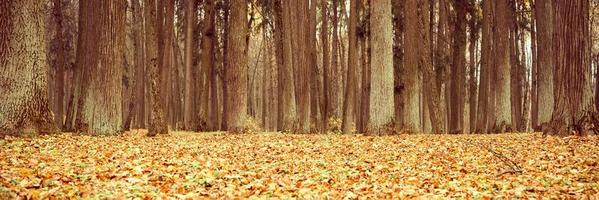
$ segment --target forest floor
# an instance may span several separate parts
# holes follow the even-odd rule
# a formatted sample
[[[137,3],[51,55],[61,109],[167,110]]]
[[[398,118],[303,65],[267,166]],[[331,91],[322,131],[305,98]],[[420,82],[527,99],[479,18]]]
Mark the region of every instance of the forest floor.
[[[543,137],[539,134],[459,135],[399,135],[395,136],[329,135],[296,135],[271,133],[236,135],[217,133],[192,133],[178,132],[151,138],[135,131],[119,136],[96,137],[67,134],[48,136],[0,139],[0,199],[11,199],[15,197],[40,198],[56,197],[60,199],[67,197],[100,198],[163,198],[188,199],[228,197],[293,198],[310,199],[328,197],[334,199],[364,197],[387,199],[422,197],[428,199],[437,197],[486,199],[496,197],[546,197],[599,198],[599,137]]]

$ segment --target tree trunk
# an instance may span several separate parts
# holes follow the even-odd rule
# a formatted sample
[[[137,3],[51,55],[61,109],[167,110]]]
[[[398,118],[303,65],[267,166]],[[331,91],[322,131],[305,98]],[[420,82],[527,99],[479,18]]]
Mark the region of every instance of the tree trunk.
[[[537,0],[535,4],[535,9],[536,25],[538,37],[537,36],[538,52],[538,63],[537,67],[538,79],[538,105],[538,118],[537,125],[541,125],[548,123],[551,119],[552,114],[554,107],[554,75],[555,63],[554,59],[555,55],[554,50],[554,15],[553,0]]]
[[[351,133],[352,127],[355,123],[354,111],[355,105],[356,70],[359,60],[358,54],[357,37],[357,22],[359,17],[358,14],[358,4],[357,0],[351,0],[350,2],[349,31],[348,37],[349,39],[348,66],[347,72],[347,76],[345,91],[343,119],[342,129],[343,133]]]
[[[371,76],[370,115],[368,131],[372,133],[383,133],[392,127],[394,114],[393,85],[393,46],[391,0],[371,0],[371,6],[370,25],[372,30],[371,35],[371,55],[376,57],[372,58],[371,67]],[[415,129],[419,127],[418,122],[412,124]],[[413,95],[417,98],[418,91]],[[418,120],[418,115],[413,120]],[[415,81],[413,84],[417,84]]]
[[[43,8],[43,4],[32,0],[15,1],[17,0],[9,0],[0,3],[0,54],[0,66],[3,66],[3,73],[0,73],[0,108],[0,134],[37,133],[50,133],[58,131],[54,124],[48,100],[48,88],[47,71],[49,67],[46,61],[45,26],[45,20]]]
[[[64,82],[65,78],[65,69],[67,65],[67,51],[68,39],[66,33],[66,25],[64,12],[64,4],[68,4],[62,0],[54,0],[54,8],[53,12],[56,25],[56,34],[54,43],[57,45],[56,54],[55,71],[54,82],[54,88],[55,92],[53,100],[54,100],[54,118],[56,126],[60,129],[64,128],[63,127],[64,119],[64,96],[65,86]]]
[[[123,54],[125,42],[125,20],[126,2],[121,0],[91,2],[80,4],[80,6],[88,6],[88,22],[84,28],[90,31],[84,32],[82,37],[87,38],[84,42],[88,42],[82,50],[85,55],[78,58],[87,58],[87,61],[79,62],[81,68],[85,70],[84,81],[81,86],[83,90],[80,102],[80,111],[77,118],[77,130],[81,132],[87,132],[93,134],[114,134],[120,132],[122,127],[122,113],[121,96],[116,94],[121,94],[123,87],[121,78],[123,73]]]
[[[491,93],[495,91],[491,91],[491,79],[493,72],[492,57],[493,39],[492,34],[493,20],[492,1],[483,1],[482,32],[481,62],[480,73],[480,84],[478,96],[478,102],[477,115],[476,128],[475,132],[480,133],[484,133],[488,132],[489,116],[487,115],[491,114],[489,107],[492,106]]]
[[[476,123],[478,111],[477,110],[477,89],[478,91],[477,80],[478,78],[476,73],[477,69],[478,41],[479,37],[480,23],[480,19],[478,14],[475,9],[471,9],[470,14],[471,17],[469,26],[470,30],[470,41],[469,52],[470,56],[469,71],[469,109],[469,132],[475,132],[476,128]],[[469,1],[469,6],[474,7],[477,3],[473,0]]]
[[[510,78],[511,74],[510,47],[509,49],[510,38],[509,32],[510,34],[509,5],[508,0],[499,0],[494,3],[496,3],[496,7],[494,15],[496,23],[496,29],[494,33],[495,60],[496,80],[496,103],[495,110],[496,112],[493,131],[497,133],[502,133],[512,129],[511,100],[510,96],[511,92]]]
[[[225,78],[228,90],[227,109],[227,130],[233,132],[242,132],[244,128],[244,124],[247,117],[247,69],[246,35],[248,34],[247,19],[247,2],[244,0],[231,0],[230,4],[231,8],[230,19],[230,24],[228,38],[228,46],[227,59],[228,65],[225,70],[227,71]]]
[[[322,18],[321,33],[322,48],[323,54],[322,53],[323,82],[323,98],[322,119],[323,126],[322,133],[326,133],[328,130],[328,122],[330,114],[329,112],[330,108],[330,96],[329,98],[330,91],[329,68],[330,68],[329,57],[329,35],[328,31],[329,27],[328,22],[328,0],[321,0],[321,20]]]
[[[146,23],[145,27],[146,41],[146,66],[149,72],[150,85],[151,109],[150,120],[148,130],[148,136],[154,136],[158,134],[168,134],[168,130],[165,113],[166,103],[164,100],[166,91],[163,90],[164,79],[161,75],[161,71],[164,70],[162,65],[160,65],[158,51],[158,32],[162,31],[159,29],[161,20],[157,17],[158,12],[156,0],[145,0],[144,5],[144,12]]]
[[[185,87],[185,93],[184,108],[183,112],[184,124],[186,130],[190,130],[192,126],[193,106],[193,95],[194,93],[192,85],[192,81],[193,53],[196,46],[193,43],[193,35],[195,26],[196,12],[195,0],[185,0]],[[206,1],[207,8],[213,5],[211,1]],[[213,18],[207,11],[206,18]],[[212,9],[207,9],[209,11]],[[211,24],[207,24],[208,26]]]
[[[466,8],[467,4],[466,0],[455,0],[454,3],[456,18],[453,23],[453,31],[452,54],[451,77],[450,88],[451,92],[450,101],[451,106],[449,111],[450,115],[450,119],[448,119],[450,123],[449,132],[452,133],[463,133],[464,117],[464,112],[465,80],[465,59],[466,41],[467,37],[466,32],[466,25],[465,20],[460,19],[466,19]]]
[[[424,77],[424,95],[427,95],[422,99],[427,99],[422,103],[426,104],[425,108],[428,108],[428,116],[430,119],[431,128],[433,133],[445,133],[443,121],[440,117],[441,110],[440,103],[440,90],[437,85],[436,78],[433,67],[431,53],[432,50],[430,42],[430,38],[431,36],[429,30],[430,21],[429,2],[428,0],[418,0],[418,4],[420,12],[418,14],[418,38],[406,38],[409,40],[421,41],[421,44],[417,47],[419,57],[418,64],[422,69]],[[425,118],[424,121],[429,120]]]
[[[573,133],[580,135],[587,134],[591,126],[589,119],[586,119],[594,110],[592,99],[589,91],[592,91],[590,82],[591,80],[591,75],[589,46],[590,42],[589,19],[589,1],[579,1],[555,0],[555,6],[553,10],[555,14],[554,32],[554,42],[555,58],[554,56],[555,69],[554,73],[555,77],[554,94],[555,104],[551,119],[550,126],[543,132],[546,134],[553,134],[568,135]]]
[[[135,65],[135,97],[133,98],[135,102],[133,105],[135,106],[135,128],[141,128],[146,127],[145,122],[145,106],[146,102],[145,97],[145,84],[146,80],[145,61],[145,55],[143,35],[143,19],[141,7],[139,0],[132,0],[133,18],[133,34]]]
[[[404,119],[403,130],[407,132],[421,132],[420,113],[420,102],[419,98],[420,92],[420,84],[418,76],[420,72],[418,63],[419,61],[419,56],[417,51],[406,51],[405,58],[405,74],[411,74],[405,77],[405,96]],[[406,49],[417,49],[419,43],[423,41],[414,38],[419,38],[418,31],[418,24],[419,22],[417,8],[418,10],[418,1],[405,1],[405,12],[406,18],[405,22],[406,26],[405,41]],[[377,74],[376,71],[377,63],[373,63],[372,74],[373,85],[375,82]],[[372,28],[373,41],[376,41],[375,33],[382,32],[379,30]],[[379,56],[380,54],[374,51],[375,47],[373,42],[373,56]],[[386,98],[384,97],[378,97],[375,94],[371,97],[371,101],[377,98]],[[372,88],[374,93],[378,89],[374,86]],[[374,58],[372,62],[377,62],[378,59]],[[372,103],[371,106],[376,104]]]
[[[403,63],[404,61],[404,34],[405,30],[404,23],[404,1],[392,1],[392,7],[394,15],[394,80],[394,103],[395,109],[394,113],[395,123],[396,129],[401,129],[403,125],[403,119],[404,95],[404,71],[405,71]]]

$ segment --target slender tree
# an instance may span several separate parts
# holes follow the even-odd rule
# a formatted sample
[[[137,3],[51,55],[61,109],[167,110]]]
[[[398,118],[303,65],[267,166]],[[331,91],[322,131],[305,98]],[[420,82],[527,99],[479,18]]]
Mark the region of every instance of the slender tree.
[[[535,3],[536,30],[538,35],[537,39],[538,51],[538,65],[537,69],[538,77],[538,107],[537,116],[538,120],[535,125],[539,125],[547,123],[550,121],[554,106],[554,79],[555,63],[554,56],[555,58],[554,47],[554,15],[553,0],[537,0]]]
[[[406,51],[405,56],[405,74],[409,74],[411,75],[404,78],[405,82],[405,96],[404,119],[403,130],[409,132],[421,132],[420,105],[419,94],[420,96],[419,66],[418,64],[419,60],[418,51]],[[405,21],[406,26],[405,41],[406,49],[417,49],[419,41],[418,29],[419,23],[417,8],[418,10],[418,1],[406,1],[404,6],[406,16]],[[372,80],[374,85],[375,76],[381,76],[375,73],[375,63],[373,63]],[[372,27],[373,41],[376,39],[375,34],[381,31],[373,28]],[[371,101],[378,98],[385,98],[381,97],[371,96]],[[373,56],[377,56],[381,53],[377,53],[373,50]],[[373,58],[373,62],[377,62],[374,60],[380,60]],[[376,87],[372,87],[374,93]],[[375,16],[374,9],[372,15]],[[372,106],[377,104],[371,103]],[[373,48],[375,47],[373,42]]]
[[[348,62],[347,77],[345,91],[343,119],[342,130],[345,133],[350,133],[352,130],[352,125],[355,124],[354,110],[355,106],[355,102],[356,74],[356,69],[359,62],[358,51],[358,42],[357,31],[358,11],[358,4],[357,0],[351,0],[350,3],[349,30],[349,45]]]

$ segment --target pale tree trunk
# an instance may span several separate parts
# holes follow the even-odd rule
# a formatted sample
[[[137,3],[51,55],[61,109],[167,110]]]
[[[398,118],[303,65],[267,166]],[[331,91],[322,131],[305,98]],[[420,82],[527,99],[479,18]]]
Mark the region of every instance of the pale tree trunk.
[[[551,120],[551,116],[554,108],[554,75],[555,63],[554,56],[555,58],[554,47],[554,15],[553,0],[537,0],[535,4],[535,12],[537,33],[538,57],[537,73],[538,73],[538,118],[537,125],[542,125],[547,123]]]
[[[47,71],[49,67],[46,61],[45,24],[46,26],[43,8],[43,4],[32,0],[9,0],[0,2],[0,56],[0,65],[4,69],[0,76],[0,112],[0,134],[39,133],[52,133],[58,131],[54,124],[48,100],[48,88]]]
[[[392,128],[394,113],[393,88],[393,46],[391,0],[372,0],[370,5],[371,13],[370,17],[371,35],[371,55],[374,56],[371,62],[371,76],[370,114],[368,131],[372,133],[384,133],[388,128]],[[418,128],[419,124],[415,123],[413,128]],[[417,98],[418,91],[413,95]],[[417,115],[414,120],[419,120]],[[413,83],[417,84],[415,80]]]
[[[496,80],[496,95],[495,118],[493,131],[497,133],[501,133],[512,129],[511,98],[510,99],[511,91],[510,79],[511,71],[510,51],[509,44],[510,42],[509,37],[510,30],[509,9],[510,9],[508,0],[498,0],[496,2],[495,13],[496,29],[494,33],[495,60]]]
[[[567,135],[571,134],[586,135],[591,127],[592,122],[587,119],[594,110],[591,93],[592,89],[591,84],[591,68],[589,48],[590,41],[589,20],[589,1],[579,1],[555,0],[555,6],[553,10],[555,14],[554,33],[554,45],[555,55],[554,59],[555,67],[555,81],[554,94],[555,104],[550,124],[544,132],[546,134],[559,134]]]
[[[425,103],[428,110],[428,115],[429,119],[424,119],[426,125],[426,121],[430,120],[430,123],[433,133],[445,133],[443,122],[441,118],[440,90],[437,84],[432,62],[431,51],[432,51],[430,39],[431,35],[428,29],[430,25],[430,19],[429,4],[428,0],[418,0],[418,4],[420,12],[418,14],[418,38],[405,38],[408,40],[422,41],[420,45],[418,45],[417,52],[419,56],[418,61],[418,66],[420,66],[423,72],[424,95],[425,95],[423,103]]]
[[[149,73],[150,85],[149,92],[151,100],[151,109],[148,131],[148,136],[154,136],[158,134],[168,134],[168,130],[165,113],[166,103],[164,100],[166,91],[163,90],[164,80],[160,72],[164,70],[162,65],[160,65],[158,51],[158,32],[160,32],[160,20],[157,16],[158,12],[156,5],[156,0],[144,0],[144,13],[146,22],[145,26],[146,42],[146,66]]]
[[[122,117],[122,113],[121,96],[116,94],[121,94],[123,87],[121,78],[123,74],[123,54],[125,42],[125,20],[126,2],[121,0],[89,2],[79,6],[89,6],[89,22],[84,28],[91,31],[84,33],[89,35],[81,37],[90,37],[94,40],[83,40],[90,43],[84,51],[85,56],[88,60],[86,65],[79,65],[84,69],[87,74],[84,78],[86,79],[82,86],[83,88],[81,108],[78,118],[77,131],[86,132],[93,134],[114,134],[121,131]]]
[[[358,0],[351,0],[350,2],[349,31],[348,37],[349,39],[348,65],[345,91],[343,119],[342,130],[345,133],[351,133],[353,126],[355,123],[355,118],[354,113],[355,103],[356,71],[356,67],[359,63],[357,40],[357,22],[359,17],[358,14]]]
[[[227,111],[224,115],[227,115],[227,130],[233,132],[242,132],[244,128],[244,124],[247,117],[247,72],[246,68],[247,66],[246,37],[248,32],[247,21],[248,12],[247,9],[247,2],[244,0],[231,0],[230,5],[231,6],[229,34],[228,35],[227,62],[225,81],[228,90]]]
[[[419,98],[420,92],[420,82],[418,76],[420,72],[418,63],[419,61],[419,56],[417,51],[410,51],[406,50],[405,55],[405,62],[404,66],[405,70],[405,74],[410,74],[409,76],[405,76],[405,95],[404,118],[403,131],[410,132],[421,132],[420,107],[420,102]],[[406,49],[417,49],[418,45],[421,41],[409,38],[419,38],[418,31],[418,1],[405,1],[405,12],[406,18],[405,22],[406,26],[405,41]],[[375,63],[378,59],[373,57],[372,71],[373,93],[378,90],[376,86],[374,86],[377,74],[376,69],[377,65]],[[375,33],[382,32],[379,30],[372,28],[373,41],[376,41]],[[375,47],[373,42],[373,51],[372,56],[380,56],[381,54],[377,52],[375,54]],[[377,98],[386,98],[384,97],[377,97],[373,94],[371,101]],[[374,9],[371,15],[375,15]],[[377,104],[371,102],[371,106]],[[376,114],[371,112],[371,115]],[[370,6],[375,6],[374,4]]]
[[[328,130],[328,122],[330,114],[329,112],[330,108],[330,96],[329,98],[330,91],[329,68],[330,68],[329,57],[330,57],[329,52],[329,35],[328,28],[329,30],[328,19],[328,0],[321,0],[321,20],[322,18],[321,31],[322,51],[323,51],[322,55],[323,81],[323,104],[322,102],[323,107],[321,110],[322,123],[323,123],[322,133],[326,133]]]

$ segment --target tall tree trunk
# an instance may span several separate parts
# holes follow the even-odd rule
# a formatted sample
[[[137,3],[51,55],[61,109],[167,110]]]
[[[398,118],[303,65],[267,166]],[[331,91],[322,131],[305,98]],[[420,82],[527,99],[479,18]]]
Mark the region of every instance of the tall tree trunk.
[[[484,133],[488,132],[489,116],[492,113],[489,107],[494,106],[490,94],[495,92],[491,90],[493,69],[492,59],[493,37],[492,38],[493,30],[493,10],[492,1],[483,1],[482,32],[481,56],[480,79],[480,84],[478,96],[478,106],[477,111],[476,132],[479,133]]]
[[[53,12],[56,25],[56,31],[55,42],[57,45],[55,68],[54,85],[55,94],[53,99],[54,101],[54,118],[56,126],[60,129],[64,128],[63,127],[64,119],[64,96],[65,86],[64,82],[65,78],[65,69],[67,65],[67,51],[68,39],[66,35],[66,25],[64,12],[64,4],[68,4],[62,0],[54,0],[54,8]]]
[[[298,83],[298,87],[296,88],[297,94],[298,104],[299,126],[297,131],[301,133],[306,133],[310,131],[310,97],[309,74],[310,67],[308,64],[309,53],[308,48],[308,34],[312,34],[308,31],[298,31],[301,30],[309,30],[307,17],[308,11],[308,1],[297,1],[295,8],[295,19],[299,19],[295,22],[297,29],[293,30],[297,33],[296,40],[298,53],[296,53],[297,64],[295,68],[297,72],[296,77],[296,83]]]
[[[322,53],[323,82],[323,98],[322,118],[323,128],[322,132],[325,133],[328,131],[328,122],[330,114],[329,112],[330,108],[330,96],[329,98],[330,91],[329,68],[330,68],[329,57],[330,57],[329,52],[329,37],[328,28],[329,30],[328,19],[328,0],[321,0],[321,20],[322,18],[321,33],[322,48],[323,54]]]
[[[465,55],[467,34],[466,36],[466,25],[465,20],[460,19],[466,19],[466,8],[467,4],[466,0],[455,0],[453,5],[455,9],[456,20],[453,20],[453,31],[452,54],[451,77],[450,88],[451,92],[450,101],[450,119],[448,119],[450,123],[449,132],[452,133],[463,133],[464,117],[464,112],[465,80],[465,71],[466,67],[465,62],[466,57]]]
[[[247,19],[248,14],[247,7],[247,2],[244,0],[231,0],[230,4],[231,8],[230,19],[230,24],[228,38],[228,48],[227,59],[228,65],[225,70],[227,71],[225,78],[225,81],[227,85],[228,93],[227,114],[227,130],[233,132],[239,132],[243,131],[245,121],[247,117],[247,69],[246,35],[248,34]]]
[[[469,132],[475,132],[476,128],[476,123],[478,111],[477,110],[477,89],[478,91],[477,80],[478,78],[476,73],[477,69],[478,41],[479,37],[480,21],[480,17],[477,12],[477,10],[473,8],[477,5],[475,0],[470,0],[469,5],[472,9],[470,9],[470,16],[471,16],[469,25],[470,33],[470,41],[469,52],[470,56],[469,63],[469,107]]]
[[[419,61],[419,56],[417,51],[406,51],[404,69],[405,67],[405,74],[411,74],[405,77],[405,95],[404,120],[403,129],[407,132],[421,132],[420,113],[420,102],[419,98],[420,92],[420,84],[418,76],[420,72],[418,63]],[[406,18],[405,22],[406,26],[405,41],[406,49],[417,49],[418,45],[421,41],[415,38],[419,38],[418,31],[418,1],[406,1],[404,6]],[[372,74],[374,85],[377,75],[376,70],[377,64],[373,63]],[[373,41],[376,41],[375,33],[382,32],[379,30],[372,28]],[[372,56],[378,56],[380,55],[373,50]],[[384,97],[371,96],[371,100],[378,98],[384,98]],[[373,92],[375,92],[377,87],[372,86]],[[377,62],[378,59],[373,59],[373,62]],[[373,44],[373,49],[375,48],[374,43]]]
[[[403,82],[404,74],[403,64],[404,60],[404,34],[405,30],[404,25],[404,1],[392,1],[392,6],[394,17],[394,81],[394,103],[395,109],[394,113],[395,123],[396,129],[400,129],[403,125],[404,90],[404,80]]]
[[[143,35],[143,23],[142,8],[139,0],[132,0],[133,18],[134,23],[133,28],[134,51],[135,67],[135,97],[133,98],[135,102],[133,105],[135,106],[135,128],[141,128],[145,127],[145,106],[146,102],[145,97],[145,84],[146,80],[145,61],[145,55]]]
[[[80,67],[84,69],[87,75],[83,76],[86,80],[82,83],[83,91],[80,101],[81,109],[78,115],[77,131],[86,132],[93,134],[114,134],[120,132],[122,127],[122,113],[121,96],[116,94],[121,94],[123,87],[121,78],[123,73],[123,54],[125,42],[125,20],[126,2],[121,0],[110,0],[84,3],[79,6],[88,6],[88,22],[83,29],[91,30],[82,34],[89,34],[81,37],[89,38],[83,41],[90,43],[85,45],[87,48],[82,50],[85,55],[78,58],[87,58],[87,61],[80,62]]]
[[[538,98],[538,44],[537,18],[537,14],[534,12],[532,12],[531,21],[531,32],[530,30],[531,38],[531,51],[532,55],[531,78],[532,83],[531,86],[531,126],[533,131],[537,131],[538,123],[538,107],[539,103]],[[532,4],[532,8],[535,12],[538,5],[538,1]]]
[[[496,69],[495,67],[497,77],[496,82],[497,89],[496,90],[496,104],[495,108],[496,118],[495,117],[493,132],[501,133],[512,129],[511,100],[510,96],[511,94],[510,78],[511,74],[510,47],[509,42],[510,34],[509,5],[508,0],[499,0],[494,3],[496,3],[495,15],[496,29],[494,33],[495,61]]]
[[[441,110],[440,97],[440,90],[437,85],[435,73],[434,72],[431,54],[432,48],[431,48],[429,27],[430,23],[429,0],[418,0],[419,11],[418,16],[418,27],[417,31],[419,38],[406,38],[410,41],[416,39],[422,43],[418,45],[417,52],[419,56],[418,61],[418,66],[420,66],[423,72],[424,78],[424,95],[427,95],[422,99],[427,99],[422,103],[426,104],[425,108],[428,108],[428,117],[431,119],[424,119],[425,121],[430,120],[433,133],[445,133],[443,121],[440,117]]]
[[[46,61],[45,24],[46,26],[43,8],[43,4],[33,0],[7,0],[0,3],[0,58],[0,64],[3,68],[3,73],[0,73],[0,108],[0,134],[37,133],[50,133],[58,131],[54,124],[48,100],[48,87],[47,71],[49,67]]]
[[[317,34],[316,29],[317,25],[316,21],[317,15],[317,0],[311,0],[310,4],[309,13],[309,30],[308,34],[307,43],[309,54],[309,76],[310,80],[308,80],[310,87],[310,120],[312,132],[316,132],[320,126],[319,127],[320,122],[318,120],[318,111],[319,103],[318,105],[319,95],[319,85],[317,55]]]
[[[164,83],[164,79],[161,75],[164,69],[159,60],[158,49],[159,45],[158,38],[159,40],[158,33],[162,30],[158,28],[161,27],[161,20],[158,16],[157,0],[144,0],[144,13],[146,22],[145,26],[146,42],[146,66],[149,72],[150,86],[149,91],[151,99],[151,110],[148,131],[148,136],[154,136],[158,134],[168,134],[168,130],[165,113],[166,103],[163,98],[165,98],[165,92],[162,86]]]
[[[551,114],[554,108],[554,82],[555,61],[554,59],[555,55],[554,50],[554,15],[553,0],[537,0],[535,4],[535,9],[536,25],[538,37],[537,36],[538,52],[538,63],[537,67],[538,79],[538,105],[538,119],[537,124],[542,125],[549,122],[551,119]]]
[[[278,45],[280,62],[278,73],[279,88],[278,89],[279,96],[278,109],[278,129],[282,131],[292,131],[296,118],[295,98],[293,78],[293,55],[291,43],[292,38],[291,35],[291,18],[288,11],[290,8],[289,3],[291,2],[280,0],[275,1],[275,7],[279,17],[276,23],[280,25],[280,44]]]
[[[551,120],[550,127],[543,132],[547,134],[586,134],[590,126],[587,116],[595,110],[592,103],[591,86],[591,68],[589,48],[590,41],[589,20],[589,1],[579,1],[555,0],[555,6],[553,10],[555,14],[554,31],[555,69],[554,73],[555,77],[554,94],[555,104]]]
[[[205,131],[209,129],[214,126],[214,117],[210,115],[209,109],[211,102],[209,102],[210,90],[210,81],[212,77],[209,76],[214,67],[214,35],[215,31],[214,2],[212,1],[206,1],[204,7],[205,5],[205,14],[203,26],[201,48],[202,48],[201,55],[201,67],[199,77],[200,85],[201,87],[199,92],[200,94],[200,106],[199,110],[200,114],[199,119],[199,130]]]
[[[438,32],[435,53],[435,65],[437,80],[437,87],[442,91],[439,95],[441,99],[440,104],[441,108],[440,115],[445,127],[449,127],[449,121],[448,121],[450,113],[449,112],[449,81],[448,81],[450,66],[450,59],[449,54],[450,56],[449,21],[449,3],[445,0],[439,0],[439,21],[437,25]]]
[[[331,64],[329,72],[331,77],[330,88],[330,93],[329,112],[332,118],[340,119],[339,112],[339,104],[338,100],[340,95],[339,86],[341,75],[339,71],[339,11],[339,0],[333,0],[332,7],[333,16],[332,19],[332,30],[333,28],[332,37]]]
[[[196,15],[196,11],[195,0],[185,0],[185,81],[184,108],[183,113],[184,123],[185,129],[190,130],[192,126],[193,106],[193,96],[194,92],[192,87],[193,53],[196,46],[193,43],[193,36],[195,25]],[[213,9],[207,9],[206,15],[206,18],[212,18],[212,16],[208,13]],[[207,8],[211,7],[213,5],[212,1],[206,1]],[[211,24],[207,24],[208,26]]]
[[[354,113],[355,103],[356,71],[356,67],[359,63],[357,40],[357,22],[359,17],[358,14],[358,4],[357,0],[351,0],[350,2],[349,31],[348,37],[349,41],[348,63],[347,76],[345,91],[343,119],[342,130],[345,133],[351,133],[352,127],[355,123],[355,118]]]
[[[370,113],[368,131],[372,133],[381,133],[392,126],[394,114],[393,89],[393,50],[393,46],[391,0],[372,0],[370,5],[371,13],[370,17],[371,35],[371,55],[376,57],[372,59],[371,66],[371,78]],[[420,126],[416,123],[412,123],[414,129]],[[413,120],[419,120],[417,114]],[[414,80],[413,84],[417,84]],[[418,92],[413,96],[417,96]]]

